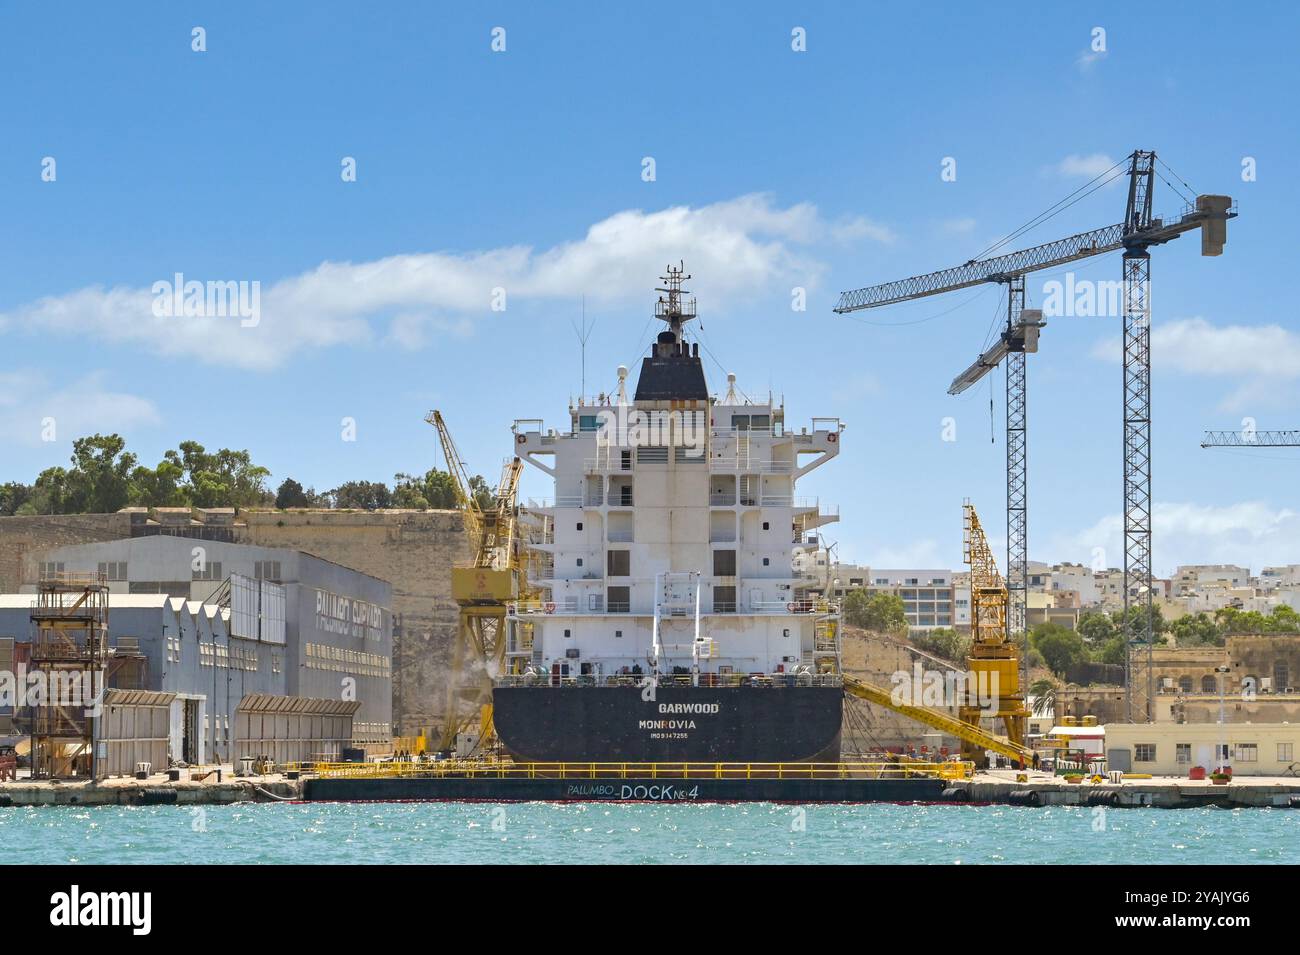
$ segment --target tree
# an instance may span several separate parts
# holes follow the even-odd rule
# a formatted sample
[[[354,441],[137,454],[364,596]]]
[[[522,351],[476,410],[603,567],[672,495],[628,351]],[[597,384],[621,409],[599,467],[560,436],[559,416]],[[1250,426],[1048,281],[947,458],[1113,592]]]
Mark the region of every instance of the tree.
[[[135,455],[125,451],[125,440],[118,435],[95,435],[74,440],[72,458],[73,468],[65,473],[65,478],[60,513],[112,513],[127,505],[130,497],[130,474],[137,460]]]
[[[426,473],[423,483],[423,494],[427,501],[430,508],[437,509],[454,509],[458,506],[453,478],[450,473],[434,468]]]
[[[1131,605],[1126,616],[1122,610],[1114,619],[1117,632],[1126,632],[1133,638],[1144,632],[1145,616],[1145,606]],[[1151,627],[1153,637],[1168,630],[1168,623],[1164,620],[1162,611],[1158,604],[1153,604],[1151,610],[1152,616]]]
[[[184,472],[181,466],[174,461],[164,458],[155,469],[142,465],[135,468],[131,475],[129,497],[132,505],[166,507],[185,506],[191,503],[189,489],[182,484]]]
[[[268,503],[271,498],[264,483],[270,474],[268,469],[252,464],[249,452],[221,449],[214,453],[208,453],[202,445],[194,441],[183,441],[179,446],[179,451],[168,451],[164,458],[183,469],[188,478],[190,502],[196,507],[240,507]]]
[[[16,514],[33,497],[34,487],[17,482],[9,482],[0,486],[0,515],[8,516]]]
[[[1087,611],[1080,615],[1076,629],[1088,645],[1101,646],[1115,634],[1115,626],[1109,615],[1103,611]]]
[[[1103,645],[1097,656],[1098,662],[1114,665],[1123,665],[1126,658],[1124,634],[1116,633]]]
[[[1063,678],[1071,667],[1087,658],[1082,637],[1075,631],[1056,623],[1046,622],[1034,627],[1030,634],[1031,645],[1040,652],[1049,670]]]
[[[908,625],[905,612],[905,606],[900,596],[883,592],[869,593],[861,588],[849,592],[844,599],[844,620],[851,625],[876,632],[900,634],[906,632]]]
[[[1266,615],[1256,611],[1243,611],[1237,608],[1224,608],[1216,611],[1215,618],[1223,634],[1236,633],[1255,633],[1300,632],[1300,618],[1291,607],[1284,605],[1277,605]]]
[[[332,492],[334,499],[334,507],[341,509],[358,509],[373,510],[392,507],[392,495],[390,489],[383,482],[351,481],[341,485]]]
[[[1203,611],[1194,615],[1185,615],[1171,622],[1169,628],[1179,647],[1212,646],[1224,646],[1224,635],[1216,621]]]
[[[470,476],[468,490],[471,496],[480,509],[486,511],[494,506],[495,494],[481,475]]]
[[[280,509],[295,508],[303,508],[312,506],[311,501],[300,483],[291,478],[286,478],[279,486],[276,493],[275,506]]]
[[[424,481],[404,473],[397,473],[394,478],[393,499],[393,506],[399,508],[424,510],[429,508],[429,503],[423,492]]]
[[[918,648],[950,661],[959,661],[964,659],[970,651],[970,636],[964,636],[953,629],[940,627],[926,632],[919,632],[911,638],[911,643]]]
[[[1028,689],[1028,696],[1033,700],[1032,713],[1036,716],[1042,716],[1053,710],[1056,704],[1057,684],[1052,679],[1043,678],[1033,682]]]

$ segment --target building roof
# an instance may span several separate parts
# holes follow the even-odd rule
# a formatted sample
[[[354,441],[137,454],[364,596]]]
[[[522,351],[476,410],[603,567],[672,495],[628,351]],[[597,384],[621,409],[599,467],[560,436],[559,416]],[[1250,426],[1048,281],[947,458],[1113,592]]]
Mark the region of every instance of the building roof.
[[[110,593],[108,597],[109,601],[109,609],[158,608],[166,606],[168,599],[167,594],[132,594]],[[0,609],[23,609],[33,607],[37,599],[37,593],[21,593],[19,594],[0,594]]]
[[[1054,726],[1047,735],[1062,737],[1094,738],[1095,739],[1104,738],[1105,732],[1105,726],[1099,725],[1097,726]]]

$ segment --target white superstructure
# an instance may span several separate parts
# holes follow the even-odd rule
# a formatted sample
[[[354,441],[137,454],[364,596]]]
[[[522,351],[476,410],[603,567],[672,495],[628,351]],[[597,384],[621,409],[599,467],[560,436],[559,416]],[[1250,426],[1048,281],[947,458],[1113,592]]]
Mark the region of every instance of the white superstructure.
[[[738,399],[733,375],[722,399],[708,395],[697,348],[683,340],[682,325],[694,317],[694,302],[682,302],[682,270],[669,268],[655,314],[669,324],[644,360],[633,400],[626,397],[627,368],[619,368],[619,393],[572,404],[567,431],[548,430],[538,418],[515,421],[515,453],[555,479],[555,499],[524,508],[528,576],[543,598],[513,605],[509,614],[508,681],[521,678],[602,683],[635,675],[686,677],[708,684],[761,675],[791,674],[818,679],[839,679],[838,619],[833,605],[804,595],[818,580],[795,570],[794,555],[820,545],[814,529],[839,517],[795,493],[798,479],[837,456],[844,427],[837,418],[814,418],[809,426],[788,430],[783,405]]]

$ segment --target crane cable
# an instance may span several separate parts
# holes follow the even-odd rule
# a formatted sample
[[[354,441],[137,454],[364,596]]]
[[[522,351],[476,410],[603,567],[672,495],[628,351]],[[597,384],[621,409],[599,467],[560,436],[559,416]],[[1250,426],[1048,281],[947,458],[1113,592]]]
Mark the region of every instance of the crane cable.
[[[1128,157],[1125,157],[1044,211],[1000,240],[974,256],[975,260],[982,259],[1024,233],[1058,214],[1076,202],[1106,185],[1120,174],[1115,172],[1126,162]],[[1098,183],[1094,188],[1089,189],[1094,183]],[[1097,182],[1109,176],[1104,182]],[[1082,195],[1085,190],[1089,190]]]

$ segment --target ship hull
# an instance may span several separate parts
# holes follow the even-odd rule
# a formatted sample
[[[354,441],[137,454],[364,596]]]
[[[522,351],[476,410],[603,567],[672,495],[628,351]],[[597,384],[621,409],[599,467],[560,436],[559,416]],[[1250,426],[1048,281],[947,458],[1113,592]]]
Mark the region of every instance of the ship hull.
[[[492,713],[496,735],[508,753],[520,762],[725,762],[732,763],[833,762],[839,760],[843,691],[837,686],[714,687],[660,686],[652,694],[638,687],[529,686],[495,688]]]

